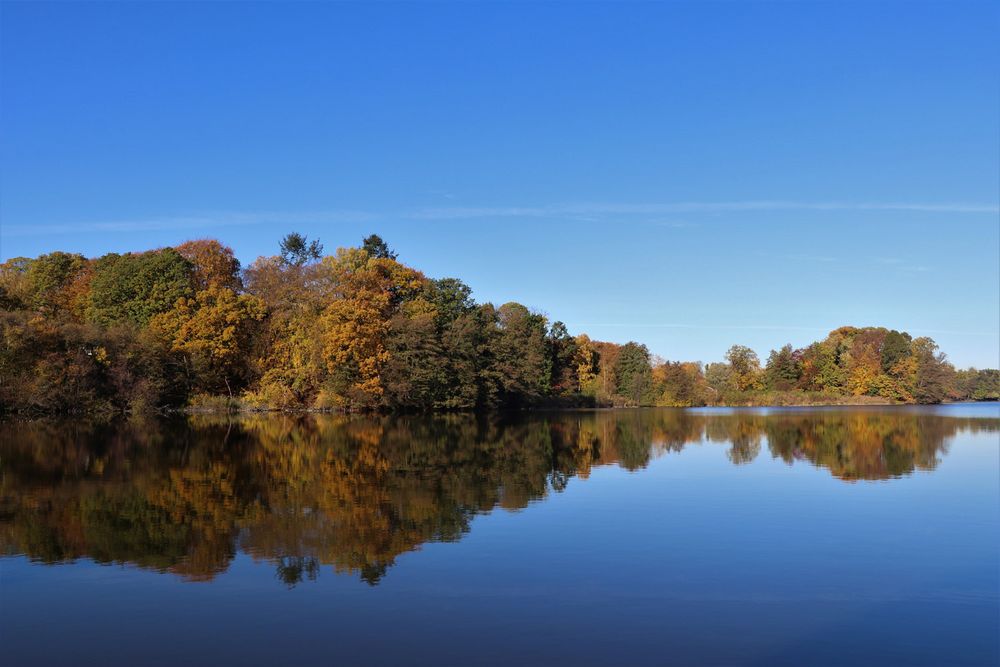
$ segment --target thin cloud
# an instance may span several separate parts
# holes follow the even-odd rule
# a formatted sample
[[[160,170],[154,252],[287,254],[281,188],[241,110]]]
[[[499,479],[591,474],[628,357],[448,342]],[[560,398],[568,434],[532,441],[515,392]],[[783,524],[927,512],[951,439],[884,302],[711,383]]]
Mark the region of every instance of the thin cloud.
[[[456,221],[485,218],[524,218],[573,220],[583,222],[604,222],[610,217],[632,217],[631,222],[674,228],[697,227],[696,223],[669,220],[671,215],[684,214],[767,211],[883,211],[967,214],[1000,213],[1000,207],[994,204],[950,203],[807,202],[788,200],[754,200],[750,201],[647,203],[570,203],[535,206],[459,206],[412,208],[395,211],[353,210],[305,211],[228,211],[132,219],[67,222],[48,224],[4,224],[0,232],[7,237],[61,234],[80,232],[126,233],[258,225],[271,223],[310,224],[369,221],[389,219],[428,221]],[[449,199],[452,193],[441,193]],[[636,219],[646,215],[646,220]]]
[[[120,233],[200,229],[282,223],[287,224],[316,224],[365,221],[375,219],[372,213],[361,211],[272,212],[222,212],[183,216],[168,216],[155,218],[81,222],[35,225],[28,224],[2,225],[3,236],[15,237],[73,233],[79,232]]]
[[[786,254],[781,257],[789,260],[810,262],[831,263],[835,263],[843,261],[841,258],[833,256],[810,255],[806,254]],[[763,256],[763,252],[758,254]]]
[[[572,216],[642,215],[656,215],[680,213],[706,213],[803,210],[808,211],[892,211],[967,214],[1000,212],[1000,206],[991,204],[955,203],[931,204],[927,203],[827,202],[810,202],[779,200],[759,200],[753,201],[713,202],[637,203],[598,203],[556,204],[539,206],[445,207],[422,208],[413,212],[408,216],[415,219],[438,220],[465,219],[491,217],[515,217],[554,218]]]
[[[578,325],[583,329],[611,328],[655,328],[678,329],[715,330],[755,330],[778,331],[831,332],[839,327],[834,326],[821,327],[815,326],[752,324],[706,324],[684,323],[642,323],[606,322],[604,323],[586,323]],[[999,336],[1000,332],[992,331],[945,330],[939,329],[907,328],[904,330],[917,334],[935,334],[981,336]]]

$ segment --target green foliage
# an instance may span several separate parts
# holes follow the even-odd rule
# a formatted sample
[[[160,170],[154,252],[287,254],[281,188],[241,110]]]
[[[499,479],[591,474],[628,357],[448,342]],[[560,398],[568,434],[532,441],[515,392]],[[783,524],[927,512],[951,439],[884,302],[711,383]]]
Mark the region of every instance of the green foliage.
[[[459,279],[450,278],[429,281],[426,290],[426,299],[434,306],[439,325],[445,326],[453,322],[460,316],[469,312],[474,309],[476,305],[471,295],[473,291]]]
[[[910,354],[910,348],[911,338],[909,334],[901,333],[895,330],[891,330],[886,334],[882,343],[881,354],[881,367],[884,372],[891,372],[898,362]]]
[[[629,342],[622,347],[614,366],[614,374],[617,393],[626,399],[629,405],[640,405],[646,402],[652,383],[652,371],[649,352],[646,346],[633,342]]]
[[[304,265],[311,261],[319,260],[322,256],[323,246],[318,239],[309,242],[307,237],[296,232],[293,232],[285,236],[280,243],[280,255],[283,262],[289,265],[299,267]]]
[[[760,390],[763,386],[763,378],[758,356],[752,349],[741,345],[733,345],[726,354],[726,358],[732,373],[731,378],[732,386],[739,391]]]
[[[50,313],[55,308],[62,306],[68,310],[73,309],[76,304],[69,289],[74,281],[80,278],[88,269],[88,261],[82,255],[59,252],[55,252],[39,257],[32,261],[26,272],[27,287],[31,295],[30,307]]]
[[[393,252],[380,236],[373,234],[363,239],[362,248],[366,253],[373,258],[395,260],[397,257],[397,253]]]
[[[960,397],[975,401],[993,401],[1000,400],[1000,370],[992,369],[977,370],[973,368],[956,372],[956,390]]]
[[[765,370],[766,386],[771,389],[787,390],[795,386],[802,375],[801,353],[793,350],[792,346],[789,344],[784,346],[779,350],[772,350],[769,356]]]
[[[91,321],[104,326],[121,323],[128,323],[144,327],[154,315],[168,311],[179,298],[192,296],[192,264],[171,247],[160,250],[126,255],[110,254],[99,258],[94,265],[94,274],[91,281],[86,316]]]
[[[544,316],[531,312],[523,305],[510,301],[495,311],[495,323],[488,335],[492,352],[491,356],[494,367],[490,370],[498,377],[501,393],[499,401],[510,406],[534,402],[549,393],[551,378],[551,362],[547,347],[547,322]]]

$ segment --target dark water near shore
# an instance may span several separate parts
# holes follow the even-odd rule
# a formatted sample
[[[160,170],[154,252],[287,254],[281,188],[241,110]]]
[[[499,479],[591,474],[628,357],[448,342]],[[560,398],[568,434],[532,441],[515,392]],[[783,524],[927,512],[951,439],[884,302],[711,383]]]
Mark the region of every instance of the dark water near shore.
[[[0,424],[0,665],[520,665],[997,665],[1000,657],[1000,406],[987,404],[918,408],[651,410],[422,417],[264,416],[89,424],[82,422]]]

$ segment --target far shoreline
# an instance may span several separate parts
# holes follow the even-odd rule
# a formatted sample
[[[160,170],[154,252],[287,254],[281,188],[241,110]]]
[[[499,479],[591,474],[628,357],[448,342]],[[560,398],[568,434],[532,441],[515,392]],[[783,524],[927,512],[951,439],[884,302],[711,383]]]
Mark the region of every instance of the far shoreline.
[[[239,415],[248,416],[283,415],[287,416],[332,415],[368,417],[470,415],[483,416],[540,413],[601,412],[652,410],[730,410],[808,408],[839,408],[938,407],[962,405],[1000,405],[1000,401],[992,399],[978,401],[966,400],[926,403],[892,402],[870,396],[871,400],[847,400],[836,402],[734,403],[688,406],[652,405],[622,406],[571,406],[543,405],[483,410],[371,410],[365,411],[334,408],[299,408],[193,407],[189,406],[151,410],[95,411],[65,412],[9,412],[0,414],[0,422],[9,421],[45,419],[87,419],[100,418],[112,420],[117,418]]]

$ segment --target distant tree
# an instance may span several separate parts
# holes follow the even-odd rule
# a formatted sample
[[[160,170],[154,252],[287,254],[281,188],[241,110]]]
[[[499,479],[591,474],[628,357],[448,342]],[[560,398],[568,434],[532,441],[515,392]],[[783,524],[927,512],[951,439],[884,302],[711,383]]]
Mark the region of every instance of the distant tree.
[[[59,311],[64,315],[70,315],[77,319],[81,316],[86,305],[86,297],[92,272],[91,262],[81,255],[56,251],[39,257],[31,262],[26,271],[26,286],[30,293],[28,301],[32,308],[51,315]]]
[[[718,362],[714,362],[706,365],[705,372],[705,379],[710,388],[720,397],[726,394],[726,392],[734,386],[732,367],[728,363]]]
[[[687,407],[705,405],[710,397],[712,392],[707,383],[700,364],[695,362],[666,362],[656,366],[653,370],[653,375],[659,397],[656,402],[659,405],[682,407]]]
[[[390,320],[386,343],[387,359],[381,374],[385,391],[383,402],[387,407],[415,408],[428,410],[446,403],[448,376],[448,360],[444,352],[436,321],[437,313],[432,303],[419,297],[404,304]]]
[[[180,298],[172,309],[153,318],[150,323],[150,329],[162,335],[172,351],[182,355],[186,375],[192,388],[204,392],[225,392],[232,396],[234,388],[241,389],[246,376],[248,360],[244,353],[254,332],[254,326],[265,316],[265,307],[261,299],[251,295],[238,295],[231,289],[213,284],[208,289],[198,292],[194,298]]]
[[[895,330],[891,330],[885,336],[882,343],[881,356],[881,367],[884,372],[889,373],[896,365],[902,359],[910,354],[911,336],[906,333],[901,333]]]
[[[749,391],[761,389],[763,385],[759,359],[756,353],[747,346],[735,345],[728,350],[726,357],[732,372],[732,379],[738,391]]]
[[[194,286],[197,291],[202,291],[214,286],[226,288],[236,291],[240,290],[242,286],[240,279],[240,262],[235,256],[232,249],[223,245],[215,239],[199,239],[185,242],[176,247],[177,252],[191,263],[193,267],[193,278]]]
[[[379,259],[386,259],[395,260],[397,257],[397,253],[393,252],[379,235],[373,234],[364,239],[362,247],[371,257]]]
[[[972,382],[961,395],[961,397],[977,401],[995,401],[1000,400],[1000,370],[994,369],[988,369],[978,370],[972,369],[975,375]]]
[[[552,390],[554,394],[567,394],[579,392],[579,382],[577,374],[577,366],[575,362],[577,350],[576,340],[570,336],[564,322],[554,322],[550,329],[548,339],[552,381]]]
[[[503,391],[503,402],[510,404],[529,403],[549,394],[551,379],[551,365],[546,343],[548,325],[545,316],[530,312],[528,308],[519,303],[508,302],[496,310],[497,333],[492,340],[493,371],[497,374]]]
[[[586,334],[580,334],[574,339],[575,347],[575,352],[573,360],[578,387],[581,393],[590,396],[596,397],[598,392],[601,369],[601,356],[597,348]]]
[[[848,354],[841,357],[841,362],[848,374],[848,388],[853,395],[878,395],[882,389],[883,380],[882,376],[882,347],[887,331],[879,328],[862,328],[854,331],[846,337],[846,343],[848,347]]]
[[[318,260],[322,257],[323,246],[318,239],[309,242],[307,237],[296,232],[294,232],[285,236],[280,243],[280,256],[285,263],[294,266],[303,266],[309,262]]]
[[[130,323],[143,326],[155,315],[169,310],[179,298],[192,296],[192,264],[171,247],[160,250],[125,255],[111,254],[99,258],[94,264],[86,313],[88,319],[99,324]]]
[[[442,278],[444,279],[431,280],[428,285],[428,300],[435,306],[438,322],[442,326],[451,323],[461,315],[470,311],[475,307],[475,303],[471,296],[473,290],[460,280],[455,278]]]
[[[790,344],[786,344],[779,350],[772,350],[769,356],[765,370],[766,383],[769,388],[783,391],[791,389],[796,385],[802,373],[801,355],[794,350]]]
[[[629,342],[622,347],[615,364],[614,369],[617,393],[633,405],[640,405],[651,387],[651,370],[649,350],[646,346],[633,342]]]
[[[35,260],[24,257],[14,257],[0,264],[0,309],[7,310],[20,310],[28,307],[31,299],[31,291],[28,286],[28,271],[31,265]]]
[[[932,404],[939,403],[948,398],[954,384],[954,368],[947,361],[946,354],[937,352],[938,346],[932,339],[925,337],[912,340],[913,354],[916,360],[916,367],[915,384],[913,394],[918,403]]]

